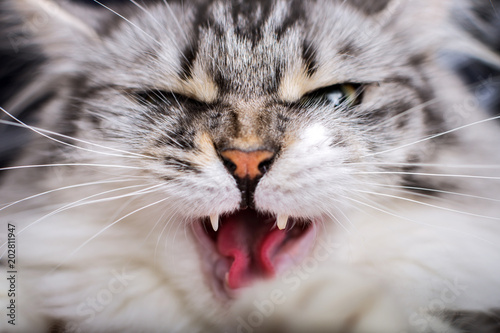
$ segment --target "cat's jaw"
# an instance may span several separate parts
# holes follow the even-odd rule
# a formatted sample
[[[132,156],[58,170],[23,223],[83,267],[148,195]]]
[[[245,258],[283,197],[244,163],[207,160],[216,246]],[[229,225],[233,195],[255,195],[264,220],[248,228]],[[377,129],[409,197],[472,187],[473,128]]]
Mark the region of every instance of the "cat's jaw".
[[[223,301],[237,298],[241,290],[259,280],[274,278],[283,274],[300,263],[305,258],[309,255],[314,247],[316,238],[316,226],[319,221],[290,218],[287,228],[282,230],[277,226],[277,218],[271,215],[258,213],[252,209],[244,209],[231,214],[222,215],[220,219],[220,228],[216,231],[212,230],[209,219],[201,219],[193,223],[192,231],[196,240],[202,267],[207,283],[211,288],[216,296]]]

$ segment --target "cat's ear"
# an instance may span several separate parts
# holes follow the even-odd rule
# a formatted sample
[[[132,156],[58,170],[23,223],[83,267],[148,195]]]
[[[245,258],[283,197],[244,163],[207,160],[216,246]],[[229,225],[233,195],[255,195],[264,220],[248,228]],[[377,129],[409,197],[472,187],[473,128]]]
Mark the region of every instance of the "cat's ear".
[[[6,1],[7,11],[13,14],[19,21],[11,32],[9,38],[11,45],[14,49],[33,43],[40,46],[50,54],[56,53],[65,52],[74,45],[80,45],[91,41],[94,42],[99,40],[99,36],[97,32],[98,14],[96,10],[87,6],[78,5],[69,1],[49,0],[1,0]]]

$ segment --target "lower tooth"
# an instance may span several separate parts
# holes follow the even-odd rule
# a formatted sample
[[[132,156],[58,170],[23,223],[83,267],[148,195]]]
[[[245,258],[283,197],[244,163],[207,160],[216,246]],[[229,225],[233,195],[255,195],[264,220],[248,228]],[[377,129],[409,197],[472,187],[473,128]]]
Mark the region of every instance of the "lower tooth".
[[[278,229],[283,230],[286,228],[288,219],[290,217],[287,215],[278,215],[277,220],[277,225]]]

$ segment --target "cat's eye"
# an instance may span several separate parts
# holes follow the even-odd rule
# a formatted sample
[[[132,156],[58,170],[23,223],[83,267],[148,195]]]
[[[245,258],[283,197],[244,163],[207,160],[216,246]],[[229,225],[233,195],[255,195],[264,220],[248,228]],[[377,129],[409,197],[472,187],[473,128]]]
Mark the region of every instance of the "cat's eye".
[[[301,104],[308,106],[322,104],[327,104],[336,107],[351,107],[360,103],[362,95],[361,84],[338,84],[318,89],[307,94],[301,99]]]

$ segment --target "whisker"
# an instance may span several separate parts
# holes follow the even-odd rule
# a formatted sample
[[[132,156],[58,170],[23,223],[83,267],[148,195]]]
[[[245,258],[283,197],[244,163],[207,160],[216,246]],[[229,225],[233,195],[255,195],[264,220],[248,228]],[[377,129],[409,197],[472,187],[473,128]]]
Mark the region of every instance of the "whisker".
[[[351,230],[344,225],[334,214],[329,211],[327,211],[327,214],[339,225],[349,234],[351,234]]]
[[[417,187],[410,186],[396,185],[385,184],[369,183],[370,182],[366,183],[365,184],[383,187],[396,188],[401,188],[418,191],[425,191],[429,192],[446,194],[460,196],[477,199],[496,202],[500,202],[500,199],[496,199],[482,196],[479,196],[468,194],[456,192],[441,190],[431,188]]]
[[[177,207],[173,213],[168,220],[169,221],[166,221],[162,229],[157,238],[157,240],[155,246],[154,255],[155,265],[157,262],[158,254],[158,250],[161,239],[161,238],[163,235],[163,234],[167,228],[172,228],[172,224],[170,223],[179,210],[180,208],[181,207]]]
[[[438,96],[431,99],[413,107],[403,112],[401,112],[387,119],[377,123],[371,126],[367,129],[360,132],[362,134],[370,131],[374,129],[380,128],[380,126],[395,120],[399,118],[404,116],[409,113],[429,106],[438,102],[442,98]],[[465,86],[471,91],[480,87],[485,83],[481,82],[477,83],[470,84]]]
[[[173,234],[172,243],[175,244],[175,241],[180,228],[182,227],[183,223],[178,223],[174,233]],[[168,238],[165,238],[164,248],[164,252],[166,252],[168,244]],[[169,232],[167,235],[172,233]],[[173,228],[173,223],[172,226]],[[186,225],[188,224],[183,224]]]
[[[174,12],[173,12],[171,7],[170,4],[168,4],[166,0],[163,0],[163,2],[170,13],[172,18],[176,24],[183,37],[188,45],[190,44],[189,41],[188,36],[184,29],[182,27]]]
[[[352,189],[354,191],[367,194],[386,197],[405,201],[410,202],[429,207],[447,211],[466,215],[471,216],[482,218],[494,220],[500,220],[500,218],[482,215],[472,213],[453,209],[445,207],[435,205],[420,201],[408,198],[388,194],[362,190]]]
[[[429,106],[431,105],[439,102],[439,97],[437,97],[430,100],[412,107],[409,109],[399,113],[387,119],[377,123],[377,124],[373,125],[366,129],[360,132],[362,134],[366,133],[374,129],[380,128],[380,126],[384,125],[398,119],[399,118],[403,117],[409,113],[416,111]]]
[[[106,6],[97,0],[93,0],[94,2],[108,10],[114,14],[121,18],[148,37],[157,44],[161,46],[164,46],[152,36],[147,33],[141,28],[125,17],[112,9]]]
[[[134,0],[128,0],[144,12],[156,23],[159,28],[163,28],[162,24],[156,19],[152,13],[139,4]],[[171,13],[172,17],[174,21],[178,26],[179,30],[183,32],[182,34],[187,44],[188,42],[187,36],[181,27],[177,19],[173,13],[169,5],[167,7]],[[181,50],[176,44],[172,44],[173,47],[178,50],[181,55],[186,61],[188,60],[183,51],[182,53]]]
[[[388,209],[382,209],[361,201],[355,199],[348,196],[343,196],[345,199],[350,200],[359,204],[370,208],[388,215],[410,222],[429,227],[459,234],[475,238],[491,245],[498,245],[494,243],[485,239],[474,234],[463,232],[462,231],[450,228],[418,221],[401,216],[397,214],[393,213]]]
[[[377,129],[386,124],[394,121],[401,117],[403,117],[409,113],[419,110],[435,103],[439,102],[439,98],[437,97],[430,100],[410,108],[391,117],[380,122],[378,122],[374,125],[369,125],[366,129],[359,131],[359,135],[365,134],[375,129]],[[347,142],[347,137],[337,142],[338,145],[342,144]],[[360,117],[354,113],[351,115],[356,122]]]
[[[167,197],[144,206],[133,211],[127,214],[116,220],[102,229],[87,240],[79,246],[73,251],[68,255],[68,257],[59,264],[52,270],[51,269],[51,273],[58,269],[62,265],[80,250],[92,241],[109,229],[121,221],[134,214],[143,210],[151,207],[165,201],[169,199],[168,197]]]
[[[106,184],[126,182],[136,181],[136,179],[113,179],[115,180],[99,181],[91,182],[78,184],[74,185],[65,186],[60,188],[49,190],[44,192],[29,196],[19,200],[9,203],[4,206],[0,208],[0,211],[4,210],[10,207],[20,203],[52,193],[69,189],[73,189],[81,187]]]
[[[17,126],[21,127],[26,128],[46,138],[61,144],[78,149],[110,156],[114,156],[130,158],[145,158],[152,159],[153,157],[141,154],[126,151],[115,148],[108,147],[95,143],[62,134],[47,130],[28,125],[15,117],[5,110],[0,107],[1,112],[2,111],[10,117],[16,121],[14,122],[4,120],[0,120],[0,123],[5,124],[12,126]],[[123,155],[108,153],[100,151],[93,150],[86,148],[74,145],[57,139],[50,136],[45,133],[79,142],[98,147],[127,154],[128,155]],[[133,156],[126,156],[131,155]]]
[[[90,201],[85,201],[87,200],[96,197],[111,193],[125,190],[139,187],[148,185],[133,185],[110,190],[98,193],[78,200],[71,203],[67,204],[60,208],[47,214],[23,228],[19,230],[18,234],[20,234],[27,229],[33,225],[49,217],[59,213],[63,211],[81,206],[115,200],[139,194],[144,194],[143,192],[162,186],[164,184],[160,184],[152,186],[145,189],[123,195],[106,198]]]
[[[460,126],[456,128],[432,135],[416,141],[406,144],[393,148],[382,151],[369,154],[362,156],[363,158],[366,157],[374,156],[385,153],[390,152],[410,146],[436,138],[458,131],[462,129],[477,125],[498,119],[500,119],[500,115],[478,121],[468,124]]]
[[[430,194],[421,193],[414,191],[408,190],[410,189],[400,188],[394,188],[393,191],[400,193],[404,195],[408,195],[436,201],[440,201],[448,203],[454,203],[454,201],[448,198],[438,197],[434,196]]]
[[[130,196],[148,194],[150,190],[158,187],[164,184],[158,184],[145,189],[122,195],[90,201],[84,201],[86,200],[103,195],[111,193],[139,187],[147,185],[134,185],[106,191],[95,194],[78,200],[65,205],[49,213],[30,223],[23,228],[18,231],[18,234],[22,234],[26,230],[45,219],[62,212],[70,209],[86,205],[105,202],[106,201],[110,201],[128,197]],[[8,242],[6,242],[0,245],[0,249],[6,246]],[[5,253],[5,252],[0,256],[0,260]]]
[[[177,145],[177,146],[182,147],[182,146],[176,138],[170,135],[170,134],[174,134],[172,130],[170,129],[163,129],[163,134],[170,140]],[[152,93],[162,101],[166,104],[170,103],[163,94],[153,91]],[[156,122],[157,120],[153,118],[150,114],[146,113],[142,114],[147,118],[153,122]],[[125,89],[121,89],[126,95],[132,96],[134,95]],[[155,106],[153,104],[145,100],[143,100],[144,103],[148,103],[152,106]],[[182,108],[182,106],[177,101],[179,108]],[[149,158],[150,158],[154,159],[155,158],[150,156]]]
[[[143,168],[142,167],[138,167],[121,165],[103,164],[81,163],[56,163],[54,164],[48,164],[32,165],[16,166],[6,167],[0,168],[0,171],[14,170],[21,169],[35,168],[54,167],[75,166],[96,167],[111,168],[134,169],[139,170],[143,170]]]
[[[434,167],[453,168],[476,169],[489,169],[500,170],[500,165],[486,164],[488,165],[460,164],[448,164],[426,163],[414,163],[392,162],[371,162],[350,162],[342,164],[338,164],[339,166],[343,166],[347,165],[352,166],[360,165],[363,166],[367,165],[386,166],[407,166],[428,167]]]
[[[165,210],[164,211],[157,220],[145,238],[145,241],[149,239],[152,235],[154,230],[155,230],[162,220],[163,222],[166,214],[169,211]],[[156,265],[157,261],[157,251],[158,241],[155,247],[153,258],[153,261]],[[171,220],[172,216],[172,214],[165,224],[166,225]],[[159,238],[161,236],[161,232],[160,231],[160,235]]]
[[[408,175],[425,176],[434,177],[469,178],[475,179],[496,180],[500,180],[500,177],[486,176],[482,176],[462,174],[450,174],[428,173],[413,172],[395,171],[361,171],[357,172],[353,172],[350,174],[363,174],[365,175],[370,174],[381,175],[379,174],[394,175]]]

